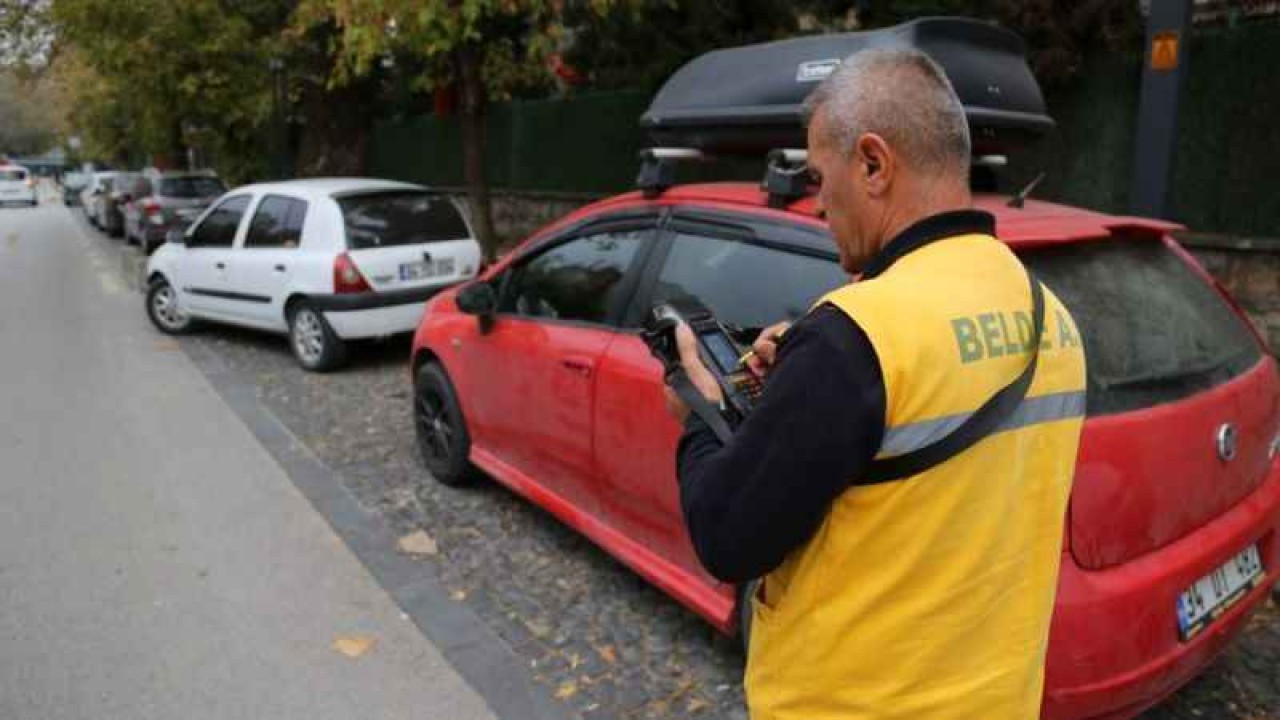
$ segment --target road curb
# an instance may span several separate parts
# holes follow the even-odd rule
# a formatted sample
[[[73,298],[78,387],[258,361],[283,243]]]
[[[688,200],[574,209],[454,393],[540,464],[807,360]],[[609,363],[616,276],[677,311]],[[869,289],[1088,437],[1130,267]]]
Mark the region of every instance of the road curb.
[[[575,720],[569,708],[557,703],[533,684],[524,663],[513,650],[469,608],[456,602],[421,563],[396,552],[396,535],[382,517],[364,509],[333,472],[305,446],[258,397],[253,387],[243,381],[212,351],[190,342],[182,342],[184,351],[219,395],[273,457],[308,501],[325,519],[374,578],[500,719],[509,720]]]

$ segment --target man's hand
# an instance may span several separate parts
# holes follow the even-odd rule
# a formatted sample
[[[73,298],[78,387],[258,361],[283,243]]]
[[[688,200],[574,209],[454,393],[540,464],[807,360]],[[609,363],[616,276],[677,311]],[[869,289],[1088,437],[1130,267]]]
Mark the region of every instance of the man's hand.
[[[719,385],[713,376],[703,363],[698,353],[697,340],[687,325],[681,322],[676,329],[676,339],[683,369],[694,387],[713,405],[718,407],[723,402],[723,395]],[[689,412],[688,405],[669,387],[665,387],[665,394],[668,413],[682,425]]]
[[[787,322],[781,322],[764,329],[753,344],[752,351],[748,356],[746,362],[749,369],[759,378],[764,378],[776,363],[777,355],[777,348],[781,337],[791,325]]]

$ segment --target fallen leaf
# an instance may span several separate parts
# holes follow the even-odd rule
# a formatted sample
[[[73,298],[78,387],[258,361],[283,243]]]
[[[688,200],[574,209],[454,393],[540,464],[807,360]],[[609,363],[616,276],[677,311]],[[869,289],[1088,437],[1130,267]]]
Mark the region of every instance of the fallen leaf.
[[[555,693],[555,698],[562,700],[567,700],[576,694],[578,690],[576,683],[570,681],[566,681],[560,685],[559,689]]]
[[[405,554],[417,556],[436,556],[439,551],[436,541],[423,530],[418,530],[399,538],[398,545],[400,551]]]
[[[579,667],[583,662],[583,661],[580,655],[576,653],[574,653],[569,656],[570,669],[573,670]]]
[[[456,590],[451,593],[452,599],[458,602],[462,602],[466,599],[468,594],[465,590]]]
[[[336,637],[333,643],[333,648],[345,656],[353,659],[358,658],[368,653],[375,643],[375,638],[367,635],[345,635]]]
[[[605,646],[597,647],[596,651],[605,662],[610,665],[615,665],[617,662],[616,654],[612,645],[606,645]]]
[[[544,638],[551,634],[553,628],[547,623],[538,619],[528,619],[523,621],[527,629],[536,637],[540,639]]]
[[[154,343],[154,349],[161,351],[175,351],[180,348],[179,344],[175,341],[168,339],[157,339]]]
[[[687,714],[696,714],[710,707],[711,704],[707,701],[700,697],[692,697],[689,701],[686,707]]]

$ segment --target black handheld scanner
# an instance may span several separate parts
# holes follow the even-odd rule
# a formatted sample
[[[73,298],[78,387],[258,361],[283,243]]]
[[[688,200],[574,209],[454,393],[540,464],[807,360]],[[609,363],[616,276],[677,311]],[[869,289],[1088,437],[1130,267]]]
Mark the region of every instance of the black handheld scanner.
[[[746,349],[742,347],[708,309],[695,299],[688,298],[675,302],[659,303],[652,308],[645,321],[642,336],[653,355],[662,363],[665,377],[670,385],[674,375],[683,371],[676,338],[676,329],[681,321],[689,326],[697,341],[700,358],[720,386],[725,402],[720,412],[731,425],[739,423],[751,412],[763,389],[760,380],[741,363]]]

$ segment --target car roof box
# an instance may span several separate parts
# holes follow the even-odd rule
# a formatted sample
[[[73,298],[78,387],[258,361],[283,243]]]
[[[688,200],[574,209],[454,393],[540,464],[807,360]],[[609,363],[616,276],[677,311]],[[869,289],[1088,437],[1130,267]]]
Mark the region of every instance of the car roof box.
[[[695,148],[712,154],[760,154],[776,148],[801,148],[806,145],[802,111],[804,99],[837,67],[842,59],[866,48],[907,47],[924,51],[944,69],[961,100],[969,120],[975,155],[1000,154],[1038,137],[1053,127],[1040,89],[1026,61],[1024,43],[1017,34],[993,24],[966,18],[925,18],[874,31],[806,36],[787,40],[713,51],[686,63],[666,81],[641,119],[641,125],[656,146]]]

